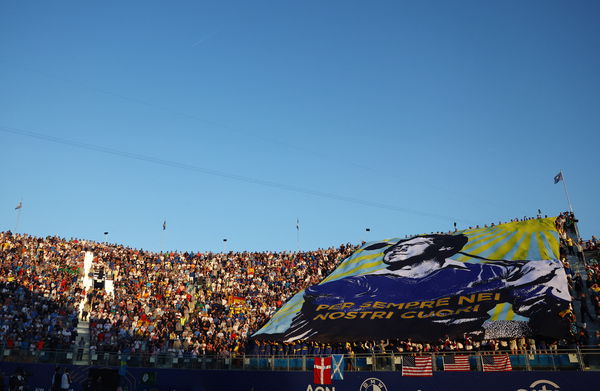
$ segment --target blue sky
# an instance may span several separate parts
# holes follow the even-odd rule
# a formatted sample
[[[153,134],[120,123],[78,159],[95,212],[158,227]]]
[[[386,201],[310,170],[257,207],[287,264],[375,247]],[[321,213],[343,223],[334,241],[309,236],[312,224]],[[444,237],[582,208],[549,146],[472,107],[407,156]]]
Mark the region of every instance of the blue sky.
[[[600,140],[600,3],[593,1],[453,1],[360,1],[251,1],[201,2],[192,1],[82,2],[5,1],[0,4],[0,130],[2,176],[0,196],[0,230],[15,230],[18,214],[13,208],[23,199],[18,232],[102,240],[107,230],[111,241],[139,248],[213,251],[232,250],[297,250],[296,218],[300,220],[299,245],[307,249],[449,229],[455,220],[460,227],[543,213],[553,216],[568,207],[561,184],[553,185],[552,178],[562,168],[584,238],[600,233],[598,144]]]

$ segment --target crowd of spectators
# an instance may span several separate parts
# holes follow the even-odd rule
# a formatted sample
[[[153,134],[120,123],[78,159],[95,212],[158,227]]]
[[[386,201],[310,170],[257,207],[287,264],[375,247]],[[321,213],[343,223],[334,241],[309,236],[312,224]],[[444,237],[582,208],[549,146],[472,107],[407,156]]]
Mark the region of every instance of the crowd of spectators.
[[[588,261],[586,265],[587,279],[586,283],[596,318],[596,319],[600,319],[600,263],[597,259],[593,258]]]
[[[91,349],[97,351],[121,351],[202,355],[207,354],[231,355],[244,350],[244,345],[251,333],[255,331],[289,298],[298,291],[318,282],[328,274],[345,258],[355,250],[355,246],[345,245],[335,248],[299,253],[282,252],[176,253],[153,253],[124,247],[97,244],[94,249],[97,263],[104,264],[108,275],[113,275],[114,292],[108,295],[105,290],[95,290],[87,293],[86,311],[89,315],[91,338]]]
[[[467,336],[457,339],[446,336],[436,341],[426,343],[405,339],[394,339],[339,343],[332,344],[304,341],[297,341],[284,343],[272,341],[257,341],[251,350],[252,355],[267,356],[337,354],[344,354],[349,357],[362,354],[373,354],[433,353],[463,351],[483,353],[506,352],[513,354],[522,354],[551,353],[563,348],[573,347],[577,341],[575,339],[569,340],[536,339],[523,337],[517,338],[477,340]]]
[[[593,234],[591,238],[592,239],[586,241],[582,240],[580,241],[580,245],[583,247],[584,251],[596,251],[600,250],[600,242]]]
[[[454,350],[493,351],[551,351],[557,348],[559,341],[528,338],[474,341],[467,337],[458,340],[446,339],[429,343],[407,340],[357,342],[331,345],[302,341],[288,343],[262,342],[248,343],[250,335],[257,330],[295,293],[319,282],[336,268],[342,260],[356,250],[357,246],[349,245],[307,252],[254,252],[204,253],[180,252],[158,253],[109,244],[49,237],[43,238],[2,232],[0,236],[0,287],[2,306],[0,310],[0,343],[9,348],[14,347],[33,350],[76,348],[78,315],[89,324],[89,347],[91,352],[169,353],[179,355],[194,355],[215,354],[225,357],[247,352],[263,355],[308,354],[331,351],[349,354],[388,352],[432,352]],[[574,273],[565,255],[572,254],[578,246],[567,233],[576,221],[571,213],[563,213],[556,220],[561,242],[561,256],[575,299],[585,298],[586,289],[580,275]],[[86,252],[94,253],[94,267],[113,285],[110,291],[103,286],[89,289],[84,288],[83,261]],[[600,265],[589,265],[587,281],[597,317],[600,311]],[[571,340],[561,342],[587,344],[590,338],[585,329],[573,327]],[[575,315],[572,311],[564,315],[575,324]],[[581,317],[592,315],[582,307]]]
[[[74,342],[77,334],[78,315],[76,306],[81,300],[82,289],[80,285],[80,268],[84,253],[81,244],[76,241],[65,241],[56,237],[38,238],[26,235],[13,234],[9,232],[1,232],[0,238],[0,340],[7,347],[34,350],[70,348]]]

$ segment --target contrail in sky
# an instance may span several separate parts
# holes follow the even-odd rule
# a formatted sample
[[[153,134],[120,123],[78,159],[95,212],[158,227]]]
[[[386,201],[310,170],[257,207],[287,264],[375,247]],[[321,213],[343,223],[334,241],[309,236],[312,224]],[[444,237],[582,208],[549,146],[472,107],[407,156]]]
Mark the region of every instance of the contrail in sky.
[[[191,47],[195,47],[201,44],[207,40],[215,35],[216,35],[217,31],[214,31],[206,35],[191,45]]]

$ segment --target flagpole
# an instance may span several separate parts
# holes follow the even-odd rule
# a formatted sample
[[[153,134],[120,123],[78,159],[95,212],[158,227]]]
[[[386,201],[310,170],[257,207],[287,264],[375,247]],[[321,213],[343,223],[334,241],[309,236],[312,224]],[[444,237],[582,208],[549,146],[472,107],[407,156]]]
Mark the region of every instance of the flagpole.
[[[22,199],[21,199],[18,205],[16,220],[15,229],[15,233],[17,233],[19,227],[21,215],[22,209]]]
[[[164,250],[164,240],[165,230],[163,229],[161,233],[160,247],[159,251],[162,253]]]
[[[165,218],[163,223],[160,244],[160,252],[162,252],[165,250],[164,247],[165,236],[166,226],[166,220]]]
[[[300,253],[300,249],[299,232],[299,219],[297,219],[297,226],[296,224],[297,232],[297,249],[298,253]]]
[[[22,208],[19,208],[17,211],[16,223],[15,228],[15,234],[16,232],[17,234],[20,221],[21,213]]]
[[[562,168],[560,171],[565,192],[569,207],[570,212],[573,213],[573,210],[569,195],[567,189],[566,183],[565,176],[562,170]]]

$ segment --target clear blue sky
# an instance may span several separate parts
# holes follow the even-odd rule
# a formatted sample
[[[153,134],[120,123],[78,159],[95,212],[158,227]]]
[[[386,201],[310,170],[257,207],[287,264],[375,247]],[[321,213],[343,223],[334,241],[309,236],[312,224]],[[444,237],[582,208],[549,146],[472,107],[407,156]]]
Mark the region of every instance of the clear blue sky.
[[[176,1],[97,1],[4,1],[0,3],[0,138],[1,152],[0,230],[16,229],[16,205],[23,200],[18,232],[104,240],[103,231],[110,231],[109,241],[146,249],[223,250],[222,238],[228,238],[227,250],[295,250],[297,246],[296,218],[300,220],[300,247],[308,249],[452,228],[454,220],[460,228],[544,212],[550,216],[568,208],[562,185],[553,185],[552,178],[562,167],[584,238],[600,232],[598,147],[600,134],[600,1],[531,1],[326,1]]]

